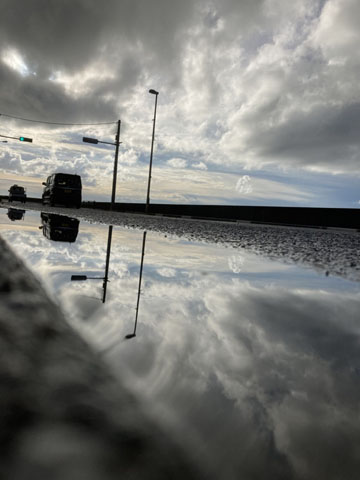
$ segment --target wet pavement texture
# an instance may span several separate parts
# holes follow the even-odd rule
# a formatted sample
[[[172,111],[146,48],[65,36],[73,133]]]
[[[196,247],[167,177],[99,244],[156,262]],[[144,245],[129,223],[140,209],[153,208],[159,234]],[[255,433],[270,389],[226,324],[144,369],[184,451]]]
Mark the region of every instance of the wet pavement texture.
[[[37,211],[69,216],[92,223],[117,225],[127,229],[148,230],[177,238],[212,244],[220,244],[237,250],[241,249],[283,262],[299,264],[322,272],[327,275],[335,275],[356,281],[360,281],[360,232],[352,229],[341,229],[303,228],[269,225],[260,225],[247,222],[231,222],[205,221],[188,218],[176,218],[105,211],[92,209],[76,209],[47,207],[40,204],[33,203],[26,208]],[[9,208],[4,201],[1,205],[5,210]]]
[[[68,322],[89,344],[141,406],[162,429],[173,432],[186,451],[217,478],[232,479],[356,479],[360,465],[359,439],[360,353],[359,232],[336,231],[148,217],[86,210],[38,209],[8,215],[8,209],[0,209],[0,234],[30,269],[63,312]],[[70,217],[51,218],[53,212]],[[80,221],[71,221],[70,213]]]

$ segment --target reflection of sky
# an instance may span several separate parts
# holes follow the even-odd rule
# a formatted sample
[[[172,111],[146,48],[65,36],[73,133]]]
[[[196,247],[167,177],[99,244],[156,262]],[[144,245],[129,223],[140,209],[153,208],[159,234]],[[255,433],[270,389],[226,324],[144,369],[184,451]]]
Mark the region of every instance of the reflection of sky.
[[[143,232],[115,227],[113,233],[107,302],[101,304],[102,280],[70,283],[71,274],[83,274],[102,277],[104,272],[108,228],[103,225],[91,225],[82,221],[75,244],[48,241],[41,233],[39,213],[26,212],[24,221],[12,222],[3,214],[0,223],[1,233],[27,263],[66,312],[73,325],[103,354],[115,371],[146,404],[161,421],[172,425],[192,445],[196,444],[220,478],[262,478],[355,479],[360,465],[357,449],[360,433],[358,410],[360,398],[359,284],[253,255],[246,250],[227,249],[217,245],[188,242],[149,231],[147,237],[137,338],[125,341],[124,336],[133,330]]]

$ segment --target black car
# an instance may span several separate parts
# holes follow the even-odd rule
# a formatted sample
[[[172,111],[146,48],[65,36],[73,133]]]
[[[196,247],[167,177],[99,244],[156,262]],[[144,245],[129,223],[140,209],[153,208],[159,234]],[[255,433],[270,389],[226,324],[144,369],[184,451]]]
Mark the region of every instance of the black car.
[[[26,201],[26,195],[25,188],[16,184],[10,187],[9,192],[9,202],[15,201],[19,201],[23,203],[27,202]]]
[[[8,217],[11,221],[22,220],[23,220],[25,212],[25,210],[16,209],[12,208],[9,208],[7,213]]]
[[[51,205],[56,205],[73,206],[77,208],[81,208],[82,194],[82,188],[81,177],[77,175],[62,173],[56,173],[49,176],[45,182],[43,182],[44,188],[42,198],[43,204],[48,203]]]
[[[54,241],[61,241],[70,243],[75,242],[78,234],[79,228],[79,220],[75,218],[54,214],[49,214],[41,211],[41,220],[42,224],[40,228],[41,228],[44,236],[48,239]]]

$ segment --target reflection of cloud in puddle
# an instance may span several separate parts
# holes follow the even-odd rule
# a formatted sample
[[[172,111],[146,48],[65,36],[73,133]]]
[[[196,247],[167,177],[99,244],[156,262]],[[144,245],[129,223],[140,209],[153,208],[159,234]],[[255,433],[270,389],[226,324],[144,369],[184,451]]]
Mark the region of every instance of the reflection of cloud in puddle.
[[[77,320],[86,321],[90,321],[97,310],[103,305],[101,297],[102,295],[102,289],[100,293],[99,287],[96,290],[88,288],[89,293],[85,294],[77,292],[72,292],[67,289],[62,292],[61,298],[61,302],[65,309],[68,313],[69,317],[73,318]]]
[[[356,449],[359,426],[357,412],[359,400],[359,341],[358,326],[359,294],[323,291],[329,288],[329,279],[321,278],[315,282],[313,274],[283,265],[248,254],[245,249],[241,254],[218,246],[174,242],[170,244],[158,235],[150,236],[145,259],[140,307],[136,338],[125,342],[123,338],[134,330],[142,233],[124,232],[114,233],[107,300],[101,304],[102,280],[79,283],[70,282],[70,274],[94,272],[94,276],[101,276],[104,269],[106,238],[94,226],[95,235],[80,239],[71,247],[45,241],[40,232],[6,235],[27,258],[31,267],[56,288],[56,294],[75,328],[104,355],[116,374],[149,405],[160,410],[159,420],[165,423],[164,410],[195,435],[222,469],[217,478],[246,478],[251,471],[253,478],[292,478],[288,468],[295,470],[293,477],[338,479],[336,468],[330,470],[329,463],[343,460],[344,478],[351,478],[349,467],[356,462]],[[248,462],[234,450],[247,451]]]
[[[332,454],[337,451],[347,460],[346,471],[355,459],[355,452],[350,447],[355,440],[358,420],[352,430],[347,428],[354,421],[359,395],[357,372],[351,365],[357,365],[360,357],[357,334],[359,295],[325,293],[319,290],[291,290],[277,286],[256,288],[247,283],[232,279],[219,281],[219,276],[202,277],[194,275],[190,284],[162,286],[155,282],[152,286],[151,297],[145,297],[140,319],[138,336],[132,349],[119,348],[112,350],[110,361],[128,383],[150,402],[173,411],[183,423],[190,418],[196,425],[209,452],[220,458],[222,465],[228,465],[234,479],[245,476],[243,461],[235,459],[228,448],[240,432],[246,432],[245,442],[252,452],[270,452],[274,439],[278,449],[275,463],[268,465],[266,456],[262,453],[250,467],[261,477],[269,467],[271,478],[281,478],[280,472],[289,465],[299,474],[303,465],[311,465],[305,476],[310,479],[325,478],[322,474]],[[309,452],[301,447],[305,438],[312,446]],[[315,462],[310,452],[317,448],[321,451]],[[216,434],[212,439],[207,435],[209,423]],[[345,446],[339,443],[338,438],[345,439]],[[118,366],[126,365],[126,373]],[[222,415],[214,415],[215,410]]]
[[[176,270],[171,268],[161,268],[157,270],[157,272],[160,276],[164,277],[169,278],[175,277],[176,273]]]
[[[230,270],[234,273],[240,273],[244,264],[245,260],[244,256],[240,255],[233,255],[228,258],[228,263]]]

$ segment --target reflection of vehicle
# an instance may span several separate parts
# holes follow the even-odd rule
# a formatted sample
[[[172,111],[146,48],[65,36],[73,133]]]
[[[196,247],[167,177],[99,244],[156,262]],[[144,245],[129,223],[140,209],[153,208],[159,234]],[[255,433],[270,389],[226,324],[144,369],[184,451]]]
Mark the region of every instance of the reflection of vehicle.
[[[70,217],[54,214],[50,214],[42,212],[41,215],[42,227],[43,235],[47,238],[54,241],[75,242],[76,240],[79,228],[79,220]]]
[[[42,199],[43,203],[48,203],[51,205],[59,204],[69,206],[74,206],[79,209],[81,205],[81,195],[82,189],[81,178],[79,175],[75,175],[62,173],[56,173],[49,176],[45,182],[43,182],[44,188]]]
[[[26,202],[26,193],[24,187],[20,186],[15,184],[16,185],[11,186],[9,190],[9,202],[16,201],[16,200],[20,201],[24,203]]]
[[[25,210],[16,209],[12,208],[9,208],[7,213],[8,217],[11,221],[20,220],[22,220],[24,216],[25,212]]]

